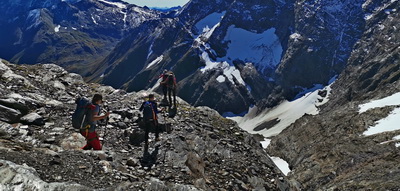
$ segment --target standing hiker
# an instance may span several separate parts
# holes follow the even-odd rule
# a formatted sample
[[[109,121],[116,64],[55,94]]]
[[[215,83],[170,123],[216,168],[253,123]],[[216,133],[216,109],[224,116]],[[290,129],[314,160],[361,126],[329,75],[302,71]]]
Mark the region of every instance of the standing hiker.
[[[95,94],[92,99],[92,103],[87,105],[87,110],[85,119],[83,122],[83,127],[80,131],[81,134],[86,138],[87,142],[87,144],[81,149],[85,150],[89,150],[92,149],[97,150],[101,150],[102,146],[100,142],[99,137],[96,132],[97,125],[97,121],[108,117],[110,113],[108,111],[105,115],[100,115],[100,110],[101,112],[100,106],[103,102],[102,97],[103,96],[99,94]]]
[[[169,102],[169,106],[171,109],[172,105],[172,99],[171,97],[173,94],[174,108],[176,108],[176,79],[174,73],[171,71],[170,70],[167,74],[167,78],[166,79],[163,83],[166,85],[168,94]]]
[[[155,135],[156,141],[159,141],[159,130],[160,132],[158,125],[157,114],[160,112],[157,107],[157,104],[154,99],[154,94],[149,94],[148,99],[148,101],[143,102],[139,110],[143,112],[143,116],[145,132],[145,148],[148,148],[148,139],[150,130],[153,129],[155,130]]]

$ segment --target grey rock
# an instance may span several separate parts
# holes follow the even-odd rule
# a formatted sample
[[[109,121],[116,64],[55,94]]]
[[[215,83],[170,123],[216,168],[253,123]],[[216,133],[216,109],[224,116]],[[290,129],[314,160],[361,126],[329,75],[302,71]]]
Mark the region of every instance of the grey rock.
[[[36,125],[41,126],[45,125],[45,122],[43,117],[36,113],[30,113],[26,115],[21,118],[21,122],[24,124],[31,125]]]
[[[138,166],[140,161],[139,160],[139,159],[130,158],[128,159],[126,164],[129,166],[134,166],[132,167],[137,166]]]
[[[10,99],[0,99],[0,105],[1,105],[18,110],[23,114],[24,114],[24,115],[28,113],[29,109],[24,103],[19,102],[12,98],[8,98]]]
[[[193,176],[197,178],[204,178],[204,174],[205,164],[203,160],[197,154],[193,152],[189,152],[187,156],[187,161],[186,159],[185,165],[189,168],[192,173]]]
[[[20,118],[22,115],[23,114],[19,111],[2,105],[0,105],[0,121],[3,121],[9,123],[15,123],[19,122]]]
[[[119,128],[124,129],[128,128],[129,127],[125,124],[127,123],[122,122],[118,122],[117,125]]]
[[[47,183],[40,179],[38,173],[33,168],[26,166],[18,165],[14,163],[4,160],[0,160],[1,165],[0,166],[0,179],[3,181],[1,186],[2,190],[13,190],[17,189],[30,190],[40,190],[44,189],[49,190],[91,190],[84,186],[76,184],[66,183]]]

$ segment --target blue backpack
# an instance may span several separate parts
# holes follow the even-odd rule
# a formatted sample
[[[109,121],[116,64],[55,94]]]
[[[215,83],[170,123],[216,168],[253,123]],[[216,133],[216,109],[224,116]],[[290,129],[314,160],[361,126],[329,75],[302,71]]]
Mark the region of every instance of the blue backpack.
[[[83,124],[83,122],[87,119],[85,119],[88,114],[88,112],[91,107],[90,107],[92,104],[89,100],[83,97],[84,98],[79,98],[75,101],[76,105],[77,103],[76,108],[72,116],[72,126],[77,129],[81,129]]]
[[[156,115],[154,110],[153,105],[151,102],[147,101],[146,101],[143,106],[143,118],[145,121],[149,121],[154,120],[156,119]]]

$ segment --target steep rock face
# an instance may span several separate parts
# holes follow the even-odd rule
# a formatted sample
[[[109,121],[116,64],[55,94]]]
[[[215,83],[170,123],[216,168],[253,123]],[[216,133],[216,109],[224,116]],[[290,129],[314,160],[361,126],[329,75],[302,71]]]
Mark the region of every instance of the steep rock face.
[[[295,87],[310,87],[314,84],[326,84],[332,76],[341,72],[345,66],[354,44],[361,36],[364,25],[364,15],[366,14],[362,7],[363,0],[357,1],[327,1],[297,1],[294,6],[295,22],[295,26],[289,40],[290,47],[282,59],[282,62],[277,71],[284,87],[290,91],[288,88],[293,88],[296,93]]]
[[[18,188],[29,190],[92,190],[96,189],[109,190],[277,190],[289,190],[290,186],[286,179],[253,136],[243,131],[232,121],[221,117],[216,111],[206,107],[194,108],[179,98],[178,114],[173,118],[169,118],[167,113],[159,113],[159,119],[163,131],[160,136],[161,140],[155,143],[153,133],[151,133],[149,147],[146,151],[143,146],[144,132],[138,125],[139,108],[143,99],[149,92],[128,93],[111,87],[85,83],[80,75],[73,74],[54,64],[16,65],[0,60],[0,106],[8,107],[20,112],[29,113],[25,118],[37,119],[39,115],[45,123],[27,123],[21,124],[18,120],[12,123],[0,122],[0,190],[12,190]],[[99,122],[98,133],[102,139],[103,151],[83,151],[79,149],[85,144],[85,139],[71,125],[71,115],[75,107],[75,97],[82,96],[89,97],[95,93],[102,93],[106,102],[103,106],[113,112],[108,123]],[[157,100],[162,97],[156,94]]]
[[[398,169],[399,155],[398,140],[394,138],[400,131],[390,131],[367,136],[364,134],[369,127],[375,126],[377,121],[389,116],[397,106],[387,106],[371,109],[360,113],[360,105],[370,101],[387,97],[400,91],[399,70],[400,65],[399,60],[400,51],[399,34],[396,30],[400,27],[399,22],[400,16],[398,12],[400,5],[399,1],[389,1],[377,6],[371,14],[367,15],[365,31],[361,39],[357,42],[349,60],[349,64],[332,86],[332,93],[329,97],[330,101],[322,107],[319,115],[313,116],[305,116],[297,121],[282,133],[273,139],[268,150],[272,155],[281,157],[287,160],[293,170],[288,178],[297,179],[304,190],[400,190],[399,182],[400,178]],[[362,5],[365,9],[375,4],[369,1]]]
[[[125,36],[132,28],[136,27],[146,20],[158,18],[160,14],[157,12],[127,4],[120,1],[96,1],[92,0],[70,1],[55,0],[39,1],[35,0],[25,1],[17,1],[7,0],[0,5],[3,15],[0,21],[0,38],[1,42],[0,49],[1,51],[0,56],[21,64],[52,63],[56,63],[73,71],[83,74],[87,74],[90,70],[89,64],[97,60],[100,60],[111,51],[119,40]]]

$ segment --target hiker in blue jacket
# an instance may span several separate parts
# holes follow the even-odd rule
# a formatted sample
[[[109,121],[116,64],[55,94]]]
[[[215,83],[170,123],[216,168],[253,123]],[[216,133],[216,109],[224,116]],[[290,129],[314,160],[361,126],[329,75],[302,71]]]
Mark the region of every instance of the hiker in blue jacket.
[[[148,142],[148,138],[150,130],[153,129],[155,130],[155,135],[156,141],[159,141],[159,128],[158,123],[157,114],[161,112],[157,107],[157,103],[155,101],[154,94],[149,94],[148,99],[148,101],[143,102],[139,110],[143,112],[143,118],[145,126],[145,144],[147,148]]]

